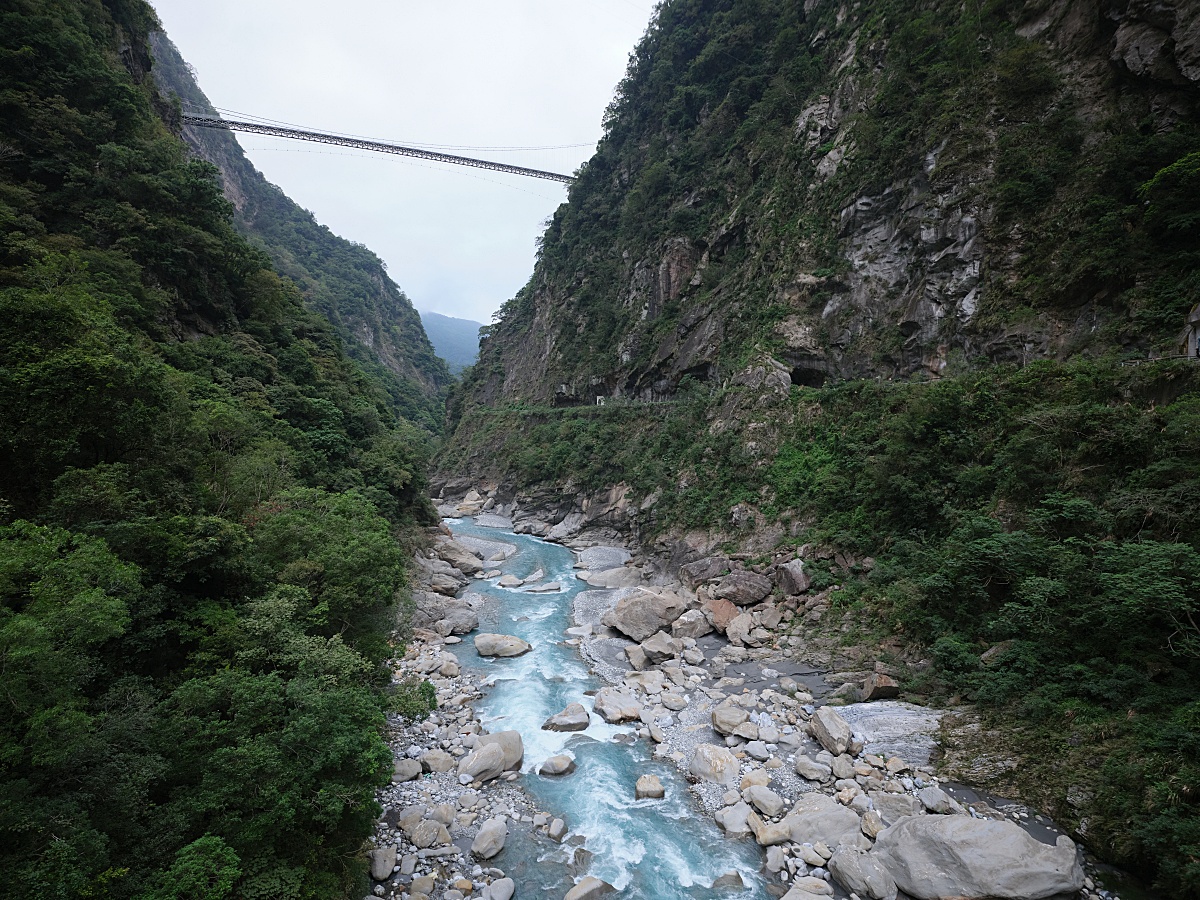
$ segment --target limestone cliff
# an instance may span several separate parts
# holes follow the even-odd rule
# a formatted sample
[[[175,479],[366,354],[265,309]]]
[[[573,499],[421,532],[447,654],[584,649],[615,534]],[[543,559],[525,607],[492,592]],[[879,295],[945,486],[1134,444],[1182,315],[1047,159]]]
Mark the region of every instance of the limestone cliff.
[[[1182,266],[1169,230],[1147,216],[1147,182],[1200,147],[1200,4],[1186,0],[1034,0],[974,4],[755,0],[678,0],[658,10],[606,115],[606,135],[547,229],[534,275],[487,337],[466,395],[469,402],[535,401],[574,405],[605,397],[657,399],[674,395],[682,379],[723,380],[757,359],[773,357],[803,386],[850,377],[932,377],[980,361],[1021,363],[1082,353],[1171,353],[1188,311],[1200,298],[1194,267]]]

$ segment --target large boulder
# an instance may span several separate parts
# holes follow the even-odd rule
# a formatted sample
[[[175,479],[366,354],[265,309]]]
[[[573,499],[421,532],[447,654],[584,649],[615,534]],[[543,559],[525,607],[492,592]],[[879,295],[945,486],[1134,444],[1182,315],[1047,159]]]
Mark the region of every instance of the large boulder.
[[[869,798],[872,802],[873,807],[879,814],[885,826],[894,824],[903,818],[910,816],[925,815],[925,808],[919,799],[908,794],[898,793],[889,793],[882,791],[869,791]]]
[[[468,783],[472,781],[487,781],[498,777],[506,771],[504,750],[499,744],[490,743],[479,747],[460,760],[457,771],[460,782]]]
[[[481,826],[471,845],[471,854],[485,860],[493,858],[503,849],[507,833],[507,818],[503,816],[497,816],[485,821]]]
[[[571,703],[563,711],[548,718],[542,725],[543,730],[559,732],[573,732],[586,730],[590,722],[590,716],[586,709],[579,703]]]
[[[785,819],[791,830],[792,841],[798,844],[812,844],[823,843],[834,849],[845,842],[854,847],[867,840],[862,836],[859,816],[855,812],[840,804],[831,797],[818,792],[812,792],[802,796]]]
[[[999,900],[1033,900],[1078,892],[1084,884],[1084,873],[1078,861],[1075,844],[1063,834],[1053,846],[1039,842],[1011,822],[959,816],[922,816],[903,819],[880,833],[871,855],[887,870],[902,891],[919,900],[947,900],[951,898],[995,898]]]
[[[397,859],[397,848],[392,846],[370,850],[370,858],[371,878],[376,881],[383,881],[391,876]]]
[[[593,876],[585,876],[564,895],[564,900],[592,900],[612,893],[616,890],[612,885]]]
[[[858,849],[840,847],[829,860],[828,867],[834,879],[848,892],[872,900],[896,900],[898,892],[896,882],[886,869],[876,858]]]
[[[720,577],[730,572],[731,566],[729,559],[719,556],[714,556],[692,562],[681,567],[680,572],[681,578],[691,589],[713,578]]]
[[[412,621],[413,628],[432,631],[444,637],[453,634],[466,634],[478,627],[479,621],[476,611],[466,599],[456,599],[437,593],[426,591],[413,591],[414,611]]]
[[[516,769],[520,766],[523,759],[523,742],[520,732],[512,730],[479,736],[476,748],[491,745],[499,746],[504,755],[504,765],[506,770]]]
[[[901,689],[899,683],[889,676],[881,673],[871,673],[864,680],[860,698],[865,702],[898,697]]]
[[[773,585],[771,579],[764,575],[740,570],[722,578],[718,583],[714,591],[716,597],[728,600],[738,606],[751,606],[764,600],[771,592]]]
[[[695,750],[689,765],[689,773],[700,781],[717,784],[732,785],[737,783],[740,774],[738,760],[728,749],[708,744],[701,744]]]
[[[712,632],[713,628],[701,611],[697,610],[687,610],[671,626],[671,635],[677,639],[690,638],[700,638]]]
[[[531,645],[519,638],[513,636],[488,633],[482,633],[473,638],[476,650],[480,656],[495,657],[512,657],[519,656],[532,650]]]
[[[825,705],[815,712],[810,721],[810,730],[813,736],[827,751],[836,756],[846,753],[853,740],[851,728],[835,709]]]
[[[779,565],[775,568],[775,582],[781,593],[785,595],[795,595],[805,593],[809,588],[812,580],[804,570],[803,560],[795,559]]]
[[[783,799],[768,787],[755,784],[747,787],[743,794],[744,798],[763,814],[771,818],[780,817],[785,807],[785,803]]]
[[[687,609],[687,603],[683,598],[673,592],[655,592],[643,589],[622,598],[602,619],[603,624],[616,629],[635,641],[641,642],[670,626]]]
[[[678,656],[683,652],[683,646],[681,641],[672,637],[665,632],[659,631],[641,643],[641,647],[649,664],[656,665]]]
[[[599,589],[613,589],[638,586],[642,579],[641,571],[635,567],[622,567],[600,571],[589,571],[576,575],[590,586]]]
[[[747,613],[741,613],[735,617],[728,624],[725,629],[726,638],[735,646],[745,646],[755,643],[751,637],[755,625],[753,617]]]
[[[665,795],[665,789],[657,775],[651,774],[644,774],[638,778],[635,787],[635,799],[662,799]]]
[[[438,543],[435,551],[441,559],[460,571],[467,575],[474,575],[483,571],[484,567],[479,558],[466,547],[454,540],[446,539]]]
[[[711,715],[712,728],[720,734],[728,736],[733,734],[736,729],[749,720],[749,713],[742,707],[731,704],[724,704],[715,708]]]
[[[576,768],[576,763],[571,757],[564,754],[552,756],[545,760],[538,769],[538,774],[547,777],[561,776],[571,774]]]
[[[612,724],[639,719],[641,715],[642,706],[632,694],[625,690],[614,687],[603,687],[597,693],[594,700],[594,712],[607,722]]]

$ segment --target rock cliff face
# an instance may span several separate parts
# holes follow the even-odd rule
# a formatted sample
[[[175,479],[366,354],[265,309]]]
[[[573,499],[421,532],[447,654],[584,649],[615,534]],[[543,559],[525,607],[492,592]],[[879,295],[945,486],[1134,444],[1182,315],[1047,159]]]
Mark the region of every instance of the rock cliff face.
[[[329,318],[338,329],[351,355],[383,379],[397,408],[410,419],[432,425],[440,421],[440,393],[452,381],[444,362],[436,355],[413,304],[388,275],[382,261],[365,248],[334,235],[255,169],[230,131],[182,127],[182,135],[195,153],[219,169],[227,198],[235,207],[236,220],[242,231],[271,255],[277,267],[300,287],[308,305]],[[172,42],[160,31],[150,37],[154,56],[153,75],[165,94],[176,94],[189,110],[216,114]]]
[[[797,385],[819,385],[831,378],[933,376],[968,361],[1016,362],[1116,350],[1143,355],[1168,349],[1198,293],[1193,286],[1166,300],[1152,287],[1172,265],[1154,248],[1137,189],[1164,167],[1195,151],[1200,96],[1200,4],[1128,0],[991,3],[970,12],[951,2],[845,4],[832,1],[727,3],[683,0],[658,11],[605,118],[607,133],[547,230],[535,274],[486,339],[467,396],[482,404],[525,399],[573,406],[603,397],[669,398],[685,376],[701,381],[724,377],[767,355],[784,364]]]

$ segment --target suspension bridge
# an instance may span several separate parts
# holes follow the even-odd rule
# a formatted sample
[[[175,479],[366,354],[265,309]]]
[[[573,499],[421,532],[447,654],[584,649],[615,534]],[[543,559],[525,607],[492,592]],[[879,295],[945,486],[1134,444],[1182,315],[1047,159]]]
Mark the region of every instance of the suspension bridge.
[[[219,129],[320,143],[431,160],[446,163],[571,184],[575,180],[572,176],[497,162],[455,155],[390,143],[323,132],[305,130],[271,124],[235,120],[212,116],[185,114],[181,117],[183,124],[198,127]]]

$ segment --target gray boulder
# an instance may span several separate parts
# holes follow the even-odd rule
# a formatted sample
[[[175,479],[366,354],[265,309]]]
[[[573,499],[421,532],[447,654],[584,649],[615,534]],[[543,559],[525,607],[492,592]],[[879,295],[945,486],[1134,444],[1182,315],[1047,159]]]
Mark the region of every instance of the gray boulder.
[[[612,893],[616,890],[612,885],[593,876],[585,876],[565,895],[564,900],[592,900]]]
[[[728,600],[738,606],[749,606],[761,602],[769,595],[773,586],[770,578],[756,573],[742,571],[733,573],[719,580],[714,592],[716,597]]]
[[[413,780],[422,774],[422,767],[420,763],[415,760],[404,758],[395,760],[392,779],[393,783],[401,783]]]
[[[794,769],[796,773],[807,780],[823,782],[833,777],[831,767],[818,762],[802,754],[796,754]]]
[[[496,743],[482,745],[459,761],[457,772],[461,783],[464,778],[468,781],[487,781],[501,776],[506,770],[504,749]]]
[[[744,798],[764,815],[774,818],[782,814],[785,807],[785,801],[777,794],[768,787],[761,785],[752,785],[743,792]]]
[[[683,649],[682,642],[672,637],[663,631],[659,631],[641,643],[641,647],[650,665],[656,665],[679,655]]]
[[[845,842],[854,847],[867,840],[861,835],[859,815],[823,793],[812,792],[802,796],[785,819],[791,830],[792,841],[798,844],[813,844],[822,843],[834,849]]]
[[[714,816],[716,822],[730,837],[747,836],[750,832],[749,818],[753,812],[752,808],[745,801],[721,808]]]
[[[561,776],[570,774],[576,769],[576,763],[571,757],[563,754],[550,757],[543,762],[538,770],[538,774],[547,777]]]
[[[622,689],[613,687],[604,687],[599,690],[594,699],[594,712],[607,722],[612,724],[639,719],[641,715],[642,706],[631,693]]]
[[[435,773],[442,773],[450,771],[455,765],[455,759],[448,752],[435,748],[422,753],[419,760],[424,771]]]
[[[869,797],[875,809],[879,814],[885,826],[894,824],[904,817],[926,814],[924,807],[918,799],[908,794],[897,794],[880,791],[869,791]]]
[[[713,628],[701,611],[697,610],[687,610],[671,626],[672,636],[678,639],[689,638],[697,639],[711,633]]]
[[[804,571],[803,560],[795,559],[789,562],[778,565],[775,570],[775,581],[781,593],[786,596],[804,593],[809,589],[812,580]]]
[[[711,715],[712,728],[720,734],[725,735],[732,735],[737,728],[747,722],[749,718],[748,712],[743,707],[732,705],[721,705],[714,709]]]
[[[680,570],[680,575],[685,584],[692,588],[711,579],[722,576],[730,572],[731,564],[729,559],[719,556],[714,556],[683,565]]]
[[[412,621],[413,628],[432,631],[444,637],[453,634],[466,634],[478,627],[479,621],[476,612],[465,599],[455,599],[427,591],[413,591],[415,606]]]
[[[370,853],[370,866],[372,880],[381,881],[390,877],[396,864],[397,850],[395,846],[373,849]]]
[[[477,857],[487,860],[493,858],[503,849],[507,833],[507,818],[503,816],[496,816],[485,821],[480,827],[471,845],[471,853]]]
[[[486,887],[481,895],[484,900],[511,900],[515,893],[515,883],[513,879],[506,877],[496,880]]]
[[[513,636],[488,633],[481,633],[474,638],[474,644],[479,655],[490,657],[513,657],[522,655],[532,650],[531,645],[519,638]]]
[[[946,900],[950,898],[995,898],[999,900],[1037,900],[1062,894],[1076,894],[1084,885],[1084,872],[1078,861],[1074,842],[1060,834],[1054,847],[1037,841],[1011,822],[955,816],[923,816],[905,819],[879,833],[872,856],[888,871],[902,891],[919,900]]]
[[[845,754],[851,745],[853,738],[851,728],[835,709],[825,705],[815,712],[810,721],[810,729],[814,738],[827,750],[835,756]]]
[[[937,787],[932,786],[921,789],[917,794],[917,799],[930,813],[946,815],[960,815],[968,813],[966,809],[943,790]]]
[[[523,760],[523,742],[520,733],[514,729],[493,734],[479,736],[477,747],[481,748],[490,745],[500,746],[504,756],[504,766],[506,770],[517,769]]]
[[[828,864],[829,870],[833,877],[846,891],[871,900],[896,900],[898,892],[896,882],[879,861],[861,850],[842,847],[835,851]]]
[[[440,558],[468,576],[480,573],[484,567],[479,558],[466,547],[452,539],[443,539],[434,550]]]
[[[590,716],[586,709],[579,703],[571,703],[561,712],[549,718],[542,726],[543,730],[562,732],[573,732],[586,730],[590,722]]]
[[[635,799],[662,799],[665,795],[665,789],[657,775],[650,774],[646,774],[639,777],[635,786]]]
[[[626,635],[633,640],[640,642],[667,628],[687,609],[687,603],[683,598],[671,592],[657,592],[644,589],[633,592],[618,601],[615,607],[604,615],[602,622]]]
[[[740,772],[738,760],[728,749],[708,744],[701,744],[695,750],[689,764],[689,774],[700,781],[717,784],[733,785],[737,783]]]

